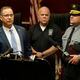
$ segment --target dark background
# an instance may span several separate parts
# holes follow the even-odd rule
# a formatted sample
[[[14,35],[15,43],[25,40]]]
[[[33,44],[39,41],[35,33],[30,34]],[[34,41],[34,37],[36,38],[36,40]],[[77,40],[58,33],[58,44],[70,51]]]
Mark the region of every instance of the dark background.
[[[1,7],[6,5],[7,6],[11,6],[13,9],[15,13],[21,13],[22,17],[22,21],[25,22],[29,22],[30,10],[30,0],[0,0],[0,9]],[[51,13],[65,13],[69,12],[72,4],[80,3],[80,0],[42,0],[41,5],[42,7],[44,5],[49,7],[51,11]],[[30,23],[23,23],[27,25]]]

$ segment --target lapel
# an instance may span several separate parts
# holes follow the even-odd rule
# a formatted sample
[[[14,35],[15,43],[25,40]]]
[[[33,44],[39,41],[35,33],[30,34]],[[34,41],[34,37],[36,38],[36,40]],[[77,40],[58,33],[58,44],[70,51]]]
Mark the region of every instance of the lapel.
[[[5,48],[7,45],[7,47],[11,47],[8,40],[4,31],[2,27],[0,29],[0,35],[4,44],[5,44]]]

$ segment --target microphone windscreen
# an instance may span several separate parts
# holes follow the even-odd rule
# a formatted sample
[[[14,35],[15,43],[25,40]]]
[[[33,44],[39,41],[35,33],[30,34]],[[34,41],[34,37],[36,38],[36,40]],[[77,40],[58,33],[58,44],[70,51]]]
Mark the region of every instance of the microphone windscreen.
[[[10,48],[9,52],[10,50],[10,53],[13,53],[13,48]]]

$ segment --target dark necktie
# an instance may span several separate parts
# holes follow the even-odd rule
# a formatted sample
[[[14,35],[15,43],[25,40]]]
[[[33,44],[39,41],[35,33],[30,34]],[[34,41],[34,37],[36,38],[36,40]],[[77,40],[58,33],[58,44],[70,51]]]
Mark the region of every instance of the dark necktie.
[[[75,27],[73,27],[68,39],[67,42],[65,50],[66,52],[67,50],[72,37],[73,33],[75,29]]]
[[[18,50],[17,47],[17,43],[14,35],[13,30],[9,30],[11,35],[11,42],[13,50],[13,52],[16,52]]]

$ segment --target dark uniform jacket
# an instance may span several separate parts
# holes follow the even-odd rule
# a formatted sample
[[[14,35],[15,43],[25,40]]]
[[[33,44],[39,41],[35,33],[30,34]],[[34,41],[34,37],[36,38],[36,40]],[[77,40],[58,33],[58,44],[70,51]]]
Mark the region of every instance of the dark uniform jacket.
[[[29,36],[31,44],[32,47],[36,50],[40,52],[42,52],[47,49],[51,47],[52,45],[56,46],[56,44],[62,45],[61,44],[61,32],[59,28],[54,24],[55,25],[47,25],[46,29],[43,31],[41,29],[39,25],[40,24],[37,24],[33,26],[29,31]]]

